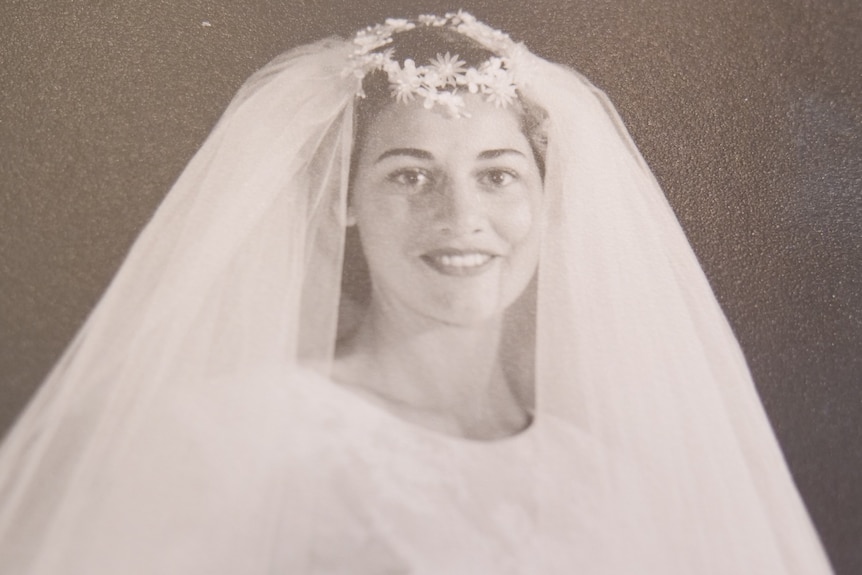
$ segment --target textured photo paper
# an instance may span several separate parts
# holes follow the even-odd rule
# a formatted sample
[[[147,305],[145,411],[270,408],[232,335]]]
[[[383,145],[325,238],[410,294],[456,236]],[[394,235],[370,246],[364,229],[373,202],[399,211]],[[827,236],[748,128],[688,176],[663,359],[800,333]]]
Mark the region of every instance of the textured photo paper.
[[[516,572],[563,572],[573,564],[609,570],[631,562],[666,573],[662,537],[685,534],[687,499],[708,510],[712,491],[683,495],[701,474],[737,485],[723,448],[759,462],[782,478],[782,454],[836,574],[860,569],[861,497],[852,478],[859,470],[859,214],[859,8],[846,1],[804,8],[776,4],[578,4],[546,2],[516,9],[493,2],[472,2],[462,8],[544,59],[578,71],[589,85],[513,52],[503,65],[481,56],[474,65],[452,47],[403,63],[381,84],[399,108],[374,108],[374,94],[343,99],[359,111],[347,115],[317,69],[364,73],[377,64],[359,57],[329,64],[319,43],[297,67],[278,55],[328,37],[352,38],[356,30],[393,19],[452,10],[429,3],[355,7],[316,2],[190,6],[9,8],[2,125],[2,342],[2,427],[8,431],[32,397],[18,440],[9,431],[0,470],[6,504],[0,512],[3,545],[19,572],[123,568],[153,532],[179,542],[186,526],[208,525],[206,540],[174,545],[152,569],[185,561],[204,569],[203,549],[222,549],[222,569],[336,570],[484,569],[507,557]],[[740,485],[727,516],[800,527],[789,565],[821,564],[792,484],[777,489]],[[718,530],[688,544],[688,567],[733,544]],[[667,517],[655,526],[649,482],[665,484]],[[66,534],[116,532],[111,554]],[[76,512],[95,484],[104,485],[85,523]],[[76,545],[96,563],[67,564],[63,555]],[[655,541],[621,528],[624,515],[632,526],[653,525]],[[610,558],[594,550],[622,541],[633,551]],[[217,515],[258,526],[250,530],[220,529]],[[764,544],[740,563],[772,565]],[[263,544],[278,533],[292,533],[293,545]],[[570,522],[575,506],[592,524]],[[583,535],[571,548],[567,528]]]

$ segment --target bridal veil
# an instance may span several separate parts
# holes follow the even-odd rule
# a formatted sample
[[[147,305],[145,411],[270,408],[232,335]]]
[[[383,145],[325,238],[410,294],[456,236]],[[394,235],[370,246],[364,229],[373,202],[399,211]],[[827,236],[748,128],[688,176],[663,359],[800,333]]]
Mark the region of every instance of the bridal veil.
[[[5,442],[0,459],[0,565],[9,573],[62,573],[60,549],[71,549],[88,534],[85,526],[116,478],[147,466],[130,446],[171,447],[158,428],[161,415],[179,398],[209,393],[210,386],[237,385],[259,365],[277,363],[329,373],[338,331],[345,238],[345,218],[357,78],[344,70],[354,45],[332,38],[280,55],[247,81],[138,239],[113,282]],[[536,287],[534,369],[537,418],[546,413],[570,422],[630,465],[632,475],[615,479],[637,496],[617,501],[642,522],[628,532],[671,541],[679,551],[679,573],[724,572],[714,565],[747,566],[735,573],[827,574],[830,569],[768,423],[737,342],[668,203],[607,97],[577,73],[519,48],[517,66],[521,93],[549,113],[545,187],[548,210]],[[272,539],[275,519],[244,527],[247,539]],[[167,516],[202,503],[192,497],[171,499]],[[161,500],[130,503],[129,514],[165,505]],[[177,522],[166,522],[180,537],[189,536]],[[211,530],[230,533],[230,527],[213,520]],[[270,572],[263,559],[251,572]],[[172,471],[164,467],[157,472],[169,483]]]

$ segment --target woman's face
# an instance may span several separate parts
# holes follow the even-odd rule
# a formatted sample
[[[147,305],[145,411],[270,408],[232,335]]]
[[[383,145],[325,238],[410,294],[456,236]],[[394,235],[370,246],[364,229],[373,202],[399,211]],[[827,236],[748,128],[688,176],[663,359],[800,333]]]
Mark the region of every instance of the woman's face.
[[[389,105],[371,121],[361,144],[351,194],[348,220],[358,226],[373,285],[375,299],[387,309],[412,312],[451,325],[471,325],[500,315],[523,291],[537,268],[543,182],[527,137],[522,133],[516,112],[495,107],[476,96],[467,95],[469,117],[453,118],[423,108],[421,102]]]

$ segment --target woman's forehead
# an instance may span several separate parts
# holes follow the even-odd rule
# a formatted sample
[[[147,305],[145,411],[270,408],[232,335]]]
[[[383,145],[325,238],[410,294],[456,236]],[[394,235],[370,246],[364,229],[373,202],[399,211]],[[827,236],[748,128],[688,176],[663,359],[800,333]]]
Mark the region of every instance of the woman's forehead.
[[[379,112],[369,124],[363,148],[370,155],[376,157],[392,148],[406,148],[429,151],[433,156],[455,150],[478,155],[487,150],[514,149],[525,152],[530,150],[529,143],[521,128],[521,119],[517,112],[510,108],[502,108],[483,100],[478,96],[468,95],[465,99],[467,116],[450,117],[438,109],[425,109],[420,101],[405,103],[394,102]]]

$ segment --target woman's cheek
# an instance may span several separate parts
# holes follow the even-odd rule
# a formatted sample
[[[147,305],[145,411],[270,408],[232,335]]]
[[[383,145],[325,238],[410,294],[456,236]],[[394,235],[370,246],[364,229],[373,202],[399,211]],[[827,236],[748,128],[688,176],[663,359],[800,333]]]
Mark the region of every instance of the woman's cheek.
[[[368,223],[368,227],[373,227],[375,231],[383,233],[386,228],[392,225],[392,222],[404,216],[405,201],[403,197],[397,195],[389,192],[386,188],[381,187],[381,189],[373,193],[368,193],[363,199],[361,206],[357,210],[362,212],[360,218],[364,220]]]
[[[495,226],[497,233],[513,247],[515,247],[530,235],[534,222],[533,205],[526,196],[522,196],[515,201],[503,203],[496,208]]]

